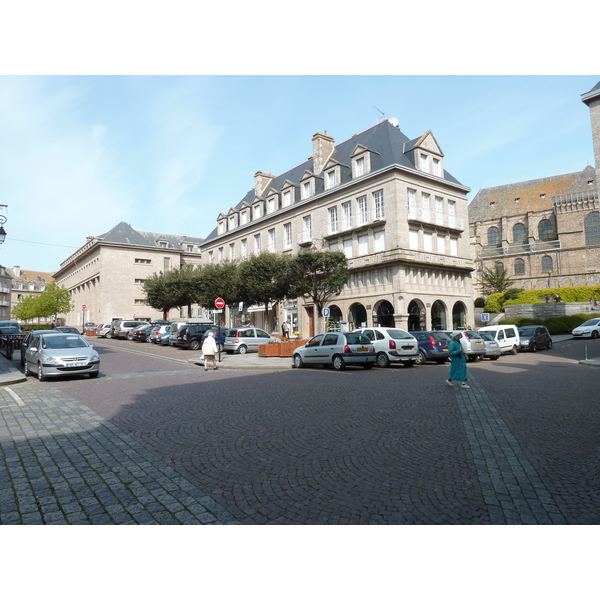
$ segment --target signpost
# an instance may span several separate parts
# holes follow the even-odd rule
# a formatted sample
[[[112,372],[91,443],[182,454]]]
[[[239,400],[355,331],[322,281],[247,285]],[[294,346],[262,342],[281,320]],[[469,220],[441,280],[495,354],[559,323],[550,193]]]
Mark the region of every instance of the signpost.
[[[484,322],[488,322],[489,320],[489,313],[481,313],[481,321]]]
[[[225,306],[225,302],[222,298],[218,297],[214,302],[216,310],[214,312],[218,314],[218,324],[217,341],[219,356],[219,364],[221,361],[221,345],[219,341],[220,337],[221,321],[221,315]]]

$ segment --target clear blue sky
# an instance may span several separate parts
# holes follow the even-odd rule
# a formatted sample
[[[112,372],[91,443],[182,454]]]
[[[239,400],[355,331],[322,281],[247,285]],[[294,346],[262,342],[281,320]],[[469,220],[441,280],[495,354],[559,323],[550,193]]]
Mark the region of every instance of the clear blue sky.
[[[217,214],[236,204],[253,185],[253,176],[257,169],[277,175],[306,160],[312,154],[311,135],[325,131],[339,143],[377,123],[382,115],[398,118],[401,129],[412,139],[431,129],[445,154],[446,169],[475,193],[480,188],[577,171],[593,161],[589,111],[579,98],[600,80],[600,76],[0,76],[0,204],[8,204],[7,240],[0,250],[0,261],[4,266],[51,272],[84,243],[87,235],[101,235],[122,220],[139,229],[205,236],[215,227]]]

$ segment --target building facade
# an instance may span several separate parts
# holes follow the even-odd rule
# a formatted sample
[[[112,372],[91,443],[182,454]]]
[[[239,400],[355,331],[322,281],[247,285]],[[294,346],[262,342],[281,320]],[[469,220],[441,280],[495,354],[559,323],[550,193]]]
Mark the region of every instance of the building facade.
[[[316,133],[312,139],[312,158],[279,176],[256,172],[254,187],[239,203],[217,217],[217,226],[202,243],[202,263],[246,259],[251,254],[266,251],[293,255],[305,249],[342,250],[349,260],[350,276],[341,294],[328,306],[329,320],[326,327],[371,325],[394,326],[410,330],[466,327],[473,318],[471,273],[474,269],[468,238],[467,195],[468,190],[444,169],[444,154],[430,131],[412,140],[402,133],[395,120],[387,120],[337,145],[328,134]],[[277,333],[283,320],[289,320],[300,337],[313,336],[318,317],[312,304],[301,299],[291,299],[269,309],[269,322],[265,322],[264,307],[245,307],[228,315],[229,324],[249,323]]]
[[[87,243],[63,262],[53,278],[70,292],[74,305],[74,310],[65,316],[66,324],[79,327],[85,322],[104,323],[116,318],[141,320],[162,319],[164,314],[145,304],[143,282],[155,273],[168,271],[184,264],[199,265],[201,261],[200,246],[202,238],[190,236],[139,230],[134,229],[128,224],[121,222],[104,235],[87,238]],[[182,309],[172,309],[168,318],[175,319],[187,316],[187,307],[184,315]],[[197,314],[198,306],[191,308]]]
[[[9,270],[2,266],[0,266],[0,320],[11,320],[11,308],[12,300],[11,296],[12,288],[12,276]]]
[[[539,289],[583,285],[600,285],[600,206],[598,194],[598,176],[600,168],[600,81],[594,88],[582,96],[582,100],[590,109],[595,161],[595,167],[589,166],[578,172],[489,188],[480,190],[469,205],[470,233],[477,263],[476,294],[482,295],[481,276],[485,268],[492,268],[497,261],[514,281],[514,287],[525,289]]]
[[[15,266],[11,269],[6,269],[8,276],[12,279],[10,295],[10,304],[12,308],[24,297],[40,295],[45,289],[47,285],[53,281],[53,277],[52,273],[42,272],[22,269],[18,266]],[[38,319],[38,321],[50,321],[50,317],[46,319]]]

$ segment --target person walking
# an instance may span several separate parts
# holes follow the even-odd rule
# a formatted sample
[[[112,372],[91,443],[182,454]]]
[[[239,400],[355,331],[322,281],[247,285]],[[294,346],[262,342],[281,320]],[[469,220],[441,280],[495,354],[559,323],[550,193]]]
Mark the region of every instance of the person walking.
[[[204,357],[204,361],[205,371],[208,371],[208,361],[212,360],[214,370],[218,370],[216,360],[216,356],[218,349],[214,338],[214,334],[211,330],[207,335],[202,346],[202,352]]]
[[[467,383],[467,360],[460,341],[462,334],[461,332],[454,332],[452,339],[448,345],[449,354],[451,358],[451,361],[449,377],[446,381],[447,385],[453,387],[455,382],[460,383],[460,387],[464,389],[470,389],[470,387]]]
[[[290,327],[288,321],[284,321],[282,325],[282,332],[283,336],[285,339],[289,339],[289,331]]]

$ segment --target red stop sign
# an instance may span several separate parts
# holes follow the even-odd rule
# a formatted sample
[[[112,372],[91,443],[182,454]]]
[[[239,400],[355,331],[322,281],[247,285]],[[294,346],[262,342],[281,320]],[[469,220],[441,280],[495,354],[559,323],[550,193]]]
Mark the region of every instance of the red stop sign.
[[[217,298],[215,301],[215,305],[216,309],[223,309],[225,306],[225,301],[221,298]]]

